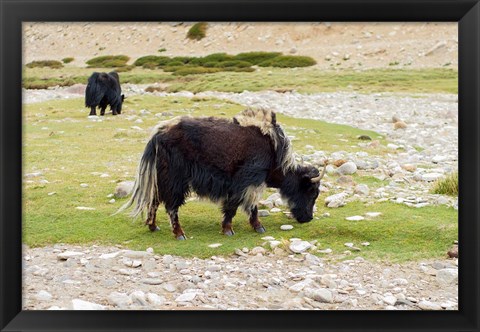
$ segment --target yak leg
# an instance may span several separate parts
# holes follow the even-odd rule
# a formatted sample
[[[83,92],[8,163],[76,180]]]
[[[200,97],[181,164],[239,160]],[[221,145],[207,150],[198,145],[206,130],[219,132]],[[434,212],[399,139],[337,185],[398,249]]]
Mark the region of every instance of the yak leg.
[[[112,115],[117,115],[118,114],[117,111],[116,107],[111,107],[112,113]]]
[[[106,108],[106,106],[101,106],[101,108],[100,115],[103,116],[104,116]]]
[[[156,200],[155,200],[150,208],[148,212],[148,216],[146,221],[145,222],[145,223],[149,228],[151,232],[159,230],[159,228],[156,224],[156,212],[158,208],[159,204],[160,203]]]
[[[223,205],[222,209],[224,216],[224,218],[222,222],[222,233],[228,236],[231,236],[235,234],[232,227],[232,220],[233,218],[236,214],[237,209],[239,205],[238,203],[229,202],[225,202]]]
[[[171,225],[172,226],[172,230],[177,240],[186,240],[186,237],[180,225],[178,217],[178,207],[176,207],[172,209],[167,209],[167,212],[169,216]]]
[[[89,116],[93,116],[91,115],[95,116],[96,114],[96,108],[95,106],[91,106],[91,111],[89,115]]]
[[[265,231],[266,231],[264,227],[260,222],[258,218],[258,209],[256,205],[250,209],[250,216],[249,221],[251,225],[255,230],[258,233],[265,233]]]

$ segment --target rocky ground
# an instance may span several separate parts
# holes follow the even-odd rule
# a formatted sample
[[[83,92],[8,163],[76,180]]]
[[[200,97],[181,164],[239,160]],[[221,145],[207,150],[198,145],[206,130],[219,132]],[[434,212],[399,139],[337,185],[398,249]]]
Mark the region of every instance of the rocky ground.
[[[208,259],[188,258],[155,255],[152,248],[141,251],[124,250],[119,247],[83,247],[58,244],[51,247],[24,249],[24,309],[75,310],[107,310],[112,309],[153,310],[196,310],[200,309],[219,310],[233,309],[350,310],[458,310],[458,263],[457,259],[401,264],[378,263],[367,261],[360,257],[340,262],[333,259],[323,259],[309,253],[315,244],[295,239],[288,243],[279,243],[271,237],[265,237],[266,248],[262,247],[237,249],[231,257],[212,257]]]
[[[186,56],[198,56],[221,52],[232,54],[253,51],[273,51],[288,54],[312,56],[317,62],[317,67],[326,69],[337,68],[353,68],[357,69],[380,68],[436,68],[441,67],[456,68],[458,64],[458,26],[457,22],[351,23],[338,22],[308,23],[253,23],[247,22],[209,23],[206,35],[202,40],[196,41],[186,38],[186,34],[194,22],[177,22],[167,23],[151,22],[83,23],[37,22],[24,23],[24,62],[28,63],[35,60],[60,60],[67,57],[76,58],[71,64],[75,66],[85,66],[85,61],[96,56],[107,55],[127,55],[134,59],[147,55]]]
[[[213,257],[205,259],[158,256],[149,249],[139,252],[132,252],[119,247],[82,247],[59,244],[41,248],[24,248],[24,309],[305,309],[349,309],[424,310],[458,309],[458,268],[456,259],[394,264],[367,261],[359,257],[352,260],[341,261],[327,250],[320,251],[324,259],[311,254],[317,251],[314,243],[293,239],[286,243],[265,236],[265,247],[239,248],[229,257]],[[388,94],[325,93],[306,95],[294,93],[269,92],[246,92],[239,94],[211,92],[199,93],[196,97],[213,97],[230,100],[249,106],[267,106],[278,112],[297,117],[317,119],[374,130],[388,138],[391,151],[401,149],[401,153],[369,154],[369,147],[378,143],[375,138],[351,142],[361,148],[363,152],[351,153],[340,151],[326,153],[307,146],[302,158],[307,162],[321,165],[324,159],[347,161],[338,167],[329,164],[322,190],[330,192],[325,203],[333,209],[354,200],[373,202],[388,200],[421,208],[432,203],[458,207],[457,198],[428,194],[431,181],[457,169],[458,147],[458,104],[456,96],[444,94],[408,96]],[[28,103],[60,98],[76,98],[82,96],[84,85],[46,90],[25,91],[24,102]],[[370,175],[386,181],[384,185],[372,191],[365,185],[356,185],[351,179],[352,174]],[[134,126],[142,116],[163,116],[146,110],[137,110],[128,116]],[[283,207],[273,195],[263,203],[265,213]],[[122,88],[129,94],[144,94],[146,86],[126,85]],[[343,257],[357,248],[347,243]],[[179,92],[175,96],[194,97],[191,92]]]

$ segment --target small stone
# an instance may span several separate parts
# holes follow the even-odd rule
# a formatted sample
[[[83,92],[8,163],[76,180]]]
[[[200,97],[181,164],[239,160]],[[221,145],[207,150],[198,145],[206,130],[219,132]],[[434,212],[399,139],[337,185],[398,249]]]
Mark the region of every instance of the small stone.
[[[280,229],[284,231],[291,230],[294,228],[292,225],[288,225],[286,224],[287,225],[282,225],[281,224]]]
[[[275,238],[271,236],[264,236],[266,237],[262,237],[261,239],[266,241],[270,241],[275,240]]]
[[[458,258],[458,245],[454,245],[447,253],[450,258]]]
[[[368,186],[364,184],[360,184],[356,186],[354,190],[355,194],[357,194],[367,196],[369,195],[370,191]]]
[[[108,201],[110,202],[108,203],[112,204],[116,202],[116,200],[114,199],[112,199]]]
[[[145,293],[142,291],[135,291],[130,294],[130,297],[133,303],[143,306],[144,306],[148,305]]]
[[[415,165],[411,164],[404,164],[400,166],[405,170],[409,172],[415,172],[417,168]]]
[[[162,259],[163,263],[167,265],[172,264],[174,260],[173,256],[169,255],[164,255]]]
[[[319,288],[317,289],[306,289],[304,292],[307,297],[319,302],[328,303],[333,303],[333,297],[332,292],[327,289],[323,288]]]
[[[443,174],[439,173],[426,173],[428,174],[423,174],[421,178],[424,181],[429,182],[434,181],[440,178],[441,177],[443,177]]]
[[[281,244],[281,241],[273,240],[271,241],[269,241],[270,248],[273,249],[277,247]]]
[[[165,302],[165,297],[157,295],[158,294],[152,293],[147,293],[147,298],[148,302],[149,302],[153,305],[160,306],[164,304]]]
[[[364,246],[368,246],[371,244],[368,242],[362,242],[361,245]]]
[[[85,188],[87,188],[89,185],[86,183],[82,183],[81,182],[80,187]]]
[[[241,250],[237,248],[236,248],[234,252],[236,255],[244,257],[245,256],[247,255]]]
[[[319,250],[318,251],[319,253],[328,254],[332,253],[333,251],[332,249],[328,248],[327,249]]]
[[[169,283],[168,283],[164,285],[163,284],[163,289],[168,292],[172,293],[176,291],[176,287],[173,285]]]
[[[258,210],[258,216],[261,217],[265,217],[270,215],[269,211],[265,210]]]
[[[76,207],[76,209],[81,210],[95,210],[95,208],[90,207],[78,206],[80,207]]]
[[[106,308],[102,305],[99,305],[99,304],[82,300],[78,299],[75,299],[71,301],[73,311],[74,310],[103,310]]]
[[[193,300],[196,297],[197,293],[193,292],[190,292],[182,294],[175,299],[176,302],[189,302]]]
[[[81,252],[67,251],[64,252],[57,255],[57,259],[62,260],[66,260],[69,258],[82,256],[86,253]]]
[[[397,298],[396,297],[392,295],[388,295],[383,298],[383,301],[387,304],[393,306],[397,302]]]
[[[158,285],[163,283],[163,280],[158,278],[145,278],[141,280],[142,283],[152,285]]]
[[[337,172],[342,175],[350,175],[356,173],[357,169],[357,168],[356,164],[350,161],[343,164],[339,167],[338,166]]]
[[[418,305],[422,310],[442,310],[442,308],[439,304],[425,300],[423,300],[419,302]]]
[[[366,215],[365,216],[369,218],[375,218],[383,214],[380,212],[368,212],[364,214]]]
[[[150,254],[153,254],[154,253],[154,249],[150,247],[146,249],[146,252]]]
[[[400,129],[404,129],[408,127],[407,126],[406,123],[402,121],[399,121],[394,123],[394,130]]]
[[[360,216],[357,215],[357,216],[346,217],[345,219],[349,221],[360,221],[365,219],[364,217]]]
[[[109,253],[100,255],[99,259],[111,259],[116,257],[122,252],[120,251],[113,253]]]
[[[127,294],[123,293],[115,292],[113,292],[109,294],[108,299],[109,303],[110,303],[121,308],[126,307],[132,304],[132,300],[131,299]]]
[[[35,296],[35,300],[36,299],[39,301],[48,301],[52,299],[52,295],[48,292],[44,290],[40,290]]]
[[[257,247],[252,248],[251,253],[253,255],[262,254],[262,255],[266,253],[266,250],[262,247],[257,246]]]
[[[436,275],[436,279],[440,284],[445,285],[455,284],[458,283],[458,269],[448,268],[444,269],[442,269],[438,271]]]
[[[272,213],[277,213],[283,211],[279,208],[275,208],[277,207],[273,208],[269,211]]]
[[[289,248],[292,252],[297,253],[301,253],[311,248],[312,246],[309,242],[305,241],[295,241],[290,244]]]
[[[208,246],[208,247],[213,248],[217,248],[223,245],[220,243],[214,243],[209,245]]]

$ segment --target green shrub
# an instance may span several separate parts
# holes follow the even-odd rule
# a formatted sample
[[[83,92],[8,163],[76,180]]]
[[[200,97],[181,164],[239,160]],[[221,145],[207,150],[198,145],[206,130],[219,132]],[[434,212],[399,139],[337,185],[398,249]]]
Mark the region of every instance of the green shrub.
[[[171,57],[164,56],[160,56],[150,55],[148,56],[144,56],[137,59],[134,63],[135,66],[143,66],[147,63],[156,65],[157,66],[164,65],[173,59],[169,58]]]
[[[214,53],[209,55],[192,59],[189,63],[196,65],[204,66],[206,62],[207,63],[215,63],[232,60],[234,59],[234,56],[226,54],[227,53]]]
[[[168,63],[167,62],[166,66],[171,67],[178,66],[182,66],[182,67],[186,65],[183,62],[179,61],[172,61]]]
[[[315,65],[316,61],[312,58],[307,56],[287,56],[281,55],[266,61],[259,63],[259,66],[266,67],[279,67],[284,68],[305,67]]]
[[[160,52],[165,52],[166,50],[166,48],[161,48],[157,51]]]
[[[62,58],[62,62],[66,64],[70,63],[70,62],[74,61],[74,58],[72,57],[67,57],[63,59]]]
[[[458,176],[458,172],[455,172],[450,174],[444,178],[440,179],[439,179],[433,184],[432,188],[432,192],[435,194],[441,194],[453,196],[458,196],[459,191]]]
[[[267,60],[269,60],[277,57],[282,55],[282,53],[278,52],[248,52],[244,53],[240,53],[235,56],[234,57],[235,60],[247,61],[254,65],[257,65]]]
[[[206,37],[207,23],[205,22],[200,22],[195,24],[191,27],[187,33],[187,38],[194,40],[200,40]]]
[[[64,66],[63,65],[60,61],[52,60],[43,60],[39,61],[34,61],[27,64],[25,65],[30,68],[41,67],[49,67],[55,69],[61,68]]]
[[[193,57],[183,56],[179,56],[171,58],[172,61],[177,61],[182,63],[185,64],[189,63],[198,58]]]
[[[157,68],[159,66],[155,63],[151,62],[146,62],[148,63],[145,63],[141,66],[146,69],[150,69],[152,70]]]
[[[96,57],[91,59],[86,62],[89,66],[88,67],[103,68],[118,67],[122,67],[127,65],[125,64],[129,61],[130,57],[123,55],[119,55],[113,56],[107,55],[109,56],[102,56]]]
[[[222,69],[226,71],[241,72],[251,72],[255,71],[255,69],[251,67],[230,67]]]

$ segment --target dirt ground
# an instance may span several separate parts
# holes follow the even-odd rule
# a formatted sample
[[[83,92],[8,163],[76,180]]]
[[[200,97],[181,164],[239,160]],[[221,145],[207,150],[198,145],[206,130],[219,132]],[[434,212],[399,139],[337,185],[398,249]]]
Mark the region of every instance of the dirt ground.
[[[219,52],[234,54],[251,51],[278,51],[287,54],[304,55],[316,58],[318,68],[353,68],[357,69],[380,68],[424,68],[441,67],[456,68],[458,63],[458,23],[297,23],[209,23],[206,37],[198,42],[186,38],[187,31],[194,24],[190,22],[164,23],[153,22],[147,23],[48,23],[24,23],[24,63],[36,60],[60,60],[66,57],[74,57],[73,66],[84,66],[86,60],[99,55],[128,55],[133,60],[143,55],[190,56],[199,56]]]

